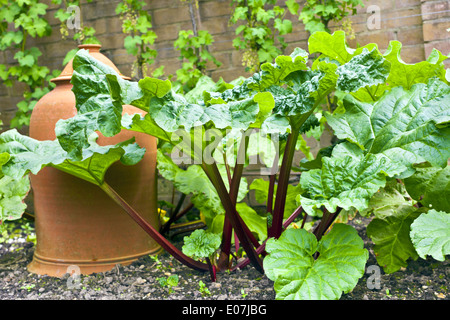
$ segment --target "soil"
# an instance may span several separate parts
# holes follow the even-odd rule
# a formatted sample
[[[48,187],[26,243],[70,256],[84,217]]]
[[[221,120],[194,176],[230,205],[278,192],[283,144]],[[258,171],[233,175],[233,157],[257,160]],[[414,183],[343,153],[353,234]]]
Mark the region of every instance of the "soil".
[[[88,275],[82,275],[79,279],[71,277],[67,274],[61,279],[27,272],[27,265],[31,262],[34,250],[34,243],[26,240],[27,236],[33,235],[33,226],[31,222],[25,230],[17,229],[7,240],[0,244],[0,301],[9,300],[178,300],[275,300],[273,282],[250,266],[234,272],[218,274],[216,282],[210,282],[209,274],[194,271],[184,266],[165,252],[155,257],[146,256],[127,266],[118,265],[111,271]],[[393,274],[385,274],[382,269],[374,268],[381,272],[379,288],[373,280],[373,272],[366,273],[352,292],[342,295],[341,300],[449,300],[449,259],[443,262],[439,262],[432,259],[419,259],[415,261],[410,261],[407,267]],[[366,237],[365,230],[368,220],[358,217],[350,222],[358,231],[371,255],[366,266],[368,272],[370,266],[378,266],[372,250],[373,244]],[[163,284],[169,277],[173,278],[178,277],[178,282],[172,286]]]

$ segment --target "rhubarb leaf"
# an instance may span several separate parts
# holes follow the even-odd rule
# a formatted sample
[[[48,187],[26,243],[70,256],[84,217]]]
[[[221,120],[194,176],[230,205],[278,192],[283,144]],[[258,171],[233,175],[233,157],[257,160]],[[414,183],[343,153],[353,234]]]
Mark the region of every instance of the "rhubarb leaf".
[[[424,259],[428,255],[439,261],[445,261],[445,255],[450,255],[450,214],[446,212],[431,209],[426,213],[422,213],[411,225],[411,230],[410,234],[411,240],[419,256]]]
[[[258,91],[263,91],[273,85],[279,85],[281,81],[285,79],[288,75],[295,71],[301,70],[305,70],[308,68],[306,64],[308,60],[308,53],[300,48],[295,48],[291,55],[287,56],[281,55],[276,58],[273,64],[268,62],[261,65],[261,77],[258,84],[253,83],[248,85],[249,88]]]
[[[404,180],[405,187],[411,197],[425,206],[440,211],[450,212],[450,166],[443,168],[430,167],[426,168],[418,168],[415,174]]]
[[[368,252],[364,248],[364,244],[354,228],[348,225],[340,224],[335,224],[330,232],[318,242],[315,236],[303,229],[286,229],[278,239],[271,238],[266,242],[266,250],[268,254],[264,260],[264,267],[267,277],[275,282],[276,299],[281,300],[338,300],[342,294],[351,291],[365,272],[365,265],[368,259]],[[313,257],[316,252],[320,252],[317,260]]]
[[[398,271],[401,267],[406,267],[410,258],[416,260],[418,257],[410,238],[410,227],[413,222],[420,214],[416,207],[411,206],[402,211],[398,211],[396,215],[388,216],[384,218],[376,218],[371,221],[367,227],[367,234],[374,243],[374,250],[378,264],[383,267],[385,273],[392,273]]]
[[[431,80],[428,84],[415,84],[411,89],[407,91],[400,87],[394,88],[380,99],[373,103],[360,102],[348,94],[344,99],[345,113],[326,114],[326,118],[329,124],[333,129],[338,138],[347,140],[357,145],[366,153],[383,154],[395,162],[403,163],[408,168],[402,177],[406,177],[414,172],[413,164],[428,161],[434,166],[444,167],[450,155],[450,141],[447,137],[450,133],[450,87],[439,80]]]
[[[15,179],[8,176],[4,176],[0,178],[0,225],[3,225],[3,222],[7,220],[15,220],[21,218],[27,206],[24,202],[25,197],[27,196],[30,189],[30,183],[28,175]]]
[[[448,57],[444,55],[436,49],[433,49],[427,60],[412,64],[408,64],[403,61],[400,56],[402,45],[399,41],[391,41],[383,57],[391,63],[391,71],[387,81],[390,88],[400,86],[407,90],[409,90],[414,84],[421,83],[428,83],[430,79],[436,77],[440,80],[447,83],[445,76],[445,66],[443,63]]]
[[[214,233],[208,232],[202,229],[198,229],[192,232],[190,236],[186,236],[183,238],[184,244],[182,248],[182,252],[193,259],[198,260],[204,258],[210,258],[220,246],[221,242],[221,237]]]
[[[99,131],[105,136],[109,137],[118,134],[122,128],[122,105],[131,104],[148,112],[150,99],[155,96],[160,97],[166,94],[171,88],[170,81],[148,78],[142,79],[138,83],[125,80],[113,69],[92,57],[86,50],[79,50],[75,56],[73,62],[74,71],[71,80],[76,100],[77,115],[71,118],[58,121],[55,130],[56,135],[63,149],[67,151],[73,159],[81,160],[83,149],[89,147],[89,138],[93,132]]]
[[[361,54],[355,56],[348,62],[338,67],[337,71],[338,75],[337,85],[337,89],[346,92],[355,92],[362,88],[374,86],[384,83],[389,75],[390,67],[390,63],[385,59],[381,55],[375,48],[370,51],[366,48],[364,48]]]
[[[404,168],[393,166],[390,160],[386,156],[369,154],[365,157],[361,158],[344,157],[346,158],[332,157],[322,157],[322,168],[308,171],[302,173],[300,181],[301,187],[304,193],[298,196],[297,200],[308,214],[313,216],[321,214],[320,208],[323,206],[330,212],[336,212],[338,207],[347,210],[352,208],[362,211],[368,207],[369,201],[373,194],[386,185],[386,177],[394,175],[404,170]],[[398,168],[397,172],[392,169]]]
[[[95,142],[98,136],[95,132],[89,139],[89,147],[84,149],[81,160],[72,159],[66,151],[64,151],[57,140],[49,141],[39,141],[20,134],[14,129],[5,132],[0,135],[0,152],[6,152],[10,154],[10,160],[1,168],[5,174],[17,179],[28,173],[37,174],[43,167],[50,166],[97,185],[101,185],[104,181],[105,173],[112,164],[120,160],[124,165],[133,165],[140,161],[145,153],[145,149],[140,147],[131,139],[115,145],[105,146],[100,146]]]

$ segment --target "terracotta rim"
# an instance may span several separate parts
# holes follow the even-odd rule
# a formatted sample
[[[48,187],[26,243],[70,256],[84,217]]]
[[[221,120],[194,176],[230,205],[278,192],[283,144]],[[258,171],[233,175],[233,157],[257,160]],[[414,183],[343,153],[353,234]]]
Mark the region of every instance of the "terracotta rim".
[[[67,64],[59,76],[50,80],[50,82],[56,83],[61,82],[70,82],[73,72],[73,66],[72,68],[73,59],[71,59]],[[100,53],[100,48],[103,47],[99,44],[83,44],[78,46],[79,49],[88,49],[86,50],[92,49],[92,52],[99,53]],[[118,72],[122,79],[127,80],[131,80],[131,78],[126,76],[122,75],[119,70],[115,70]],[[112,67],[113,65],[111,61]],[[114,65],[114,69],[116,69],[115,67]]]
[[[27,268],[29,272],[37,274],[54,276],[59,277],[64,275],[68,267],[72,265],[79,266],[82,275],[98,272],[105,272],[113,269],[117,264],[128,265],[140,258],[147,255],[155,255],[159,254],[164,250],[160,247],[138,254],[118,257],[117,259],[100,259],[95,261],[89,260],[65,260],[49,258],[41,256],[35,252],[33,256],[33,260],[28,264]]]

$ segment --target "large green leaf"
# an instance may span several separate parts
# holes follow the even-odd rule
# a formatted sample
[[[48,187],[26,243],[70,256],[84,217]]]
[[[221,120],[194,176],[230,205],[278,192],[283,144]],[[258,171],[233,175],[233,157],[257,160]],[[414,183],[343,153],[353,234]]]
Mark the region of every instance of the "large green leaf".
[[[390,63],[385,59],[381,55],[375,48],[370,51],[365,48],[361,54],[355,56],[348,62],[338,67],[337,72],[339,76],[337,82],[337,89],[346,92],[355,92],[362,88],[375,86],[384,83],[389,75],[390,67]]]
[[[82,159],[78,160],[72,159],[66,151],[61,148],[58,140],[50,141],[39,141],[20,134],[14,129],[5,132],[0,135],[0,152],[5,152],[9,153],[11,158],[2,168],[4,174],[17,179],[28,173],[37,174],[43,167],[50,166],[58,169],[97,185],[101,185],[104,180],[104,176],[109,167],[114,163],[120,160],[124,165],[133,165],[140,161],[145,153],[145,149],[141,148],[131,139],[115,145],[105,146],[101,146],[96,143],[97,134],[93,133],[89,139],[89,147],[83,150]]]
[[[422,214],[411,224],[411,233],[410,231],[411,240],[419,256],[424,259],[425,259],[428,254],[438,261],[445,261],[445,255],[450,255],[450,213],[445,212],[432,209],[427,212]]]
[[[305,70],[308,68],[306,64],[308,60],[308,53],[300,48],[295,48],[291,55],[287,56],[281,55],[276,58],[274,63],[265,63],[261,65],[261,77],[258,84],[249,84],[249,88],[258,91],[262,91],[268,88],[273,85],[279,85],[281,81],[285,79],[290,73],[300,70]]]
[[[447,82],[445,76],[445,66],[442,62],[449,58],[436,49],[433,50],[426,61],[422,61],[414,64],[408,64],[403,61],[400,56],[402,45],[399,41],[391,41],[383,57],[391,63],[391,71],[387,81],[390,88],[401,86],[408,91],[415,83],[427,83],[431,78],[436,77],[442,81]]]
[[[99,131],[106,136],[114,136],[122,130],[122,105],[131,104],[148,112],[150,99],[155,96],[160,97],[166,94],[171,88],[170,81],[148,78],[140,80],[139,83],[125,80],[113,69],[92,57],[86,50],[79,50],[75,56],[73,62],[74,71],[71,80],[76,100],[77,116],[68,119],[58,121],[55,130],[56,135],[63,149],[69,152],[70,156],[78,160],[82,158],[83,148],[89,147],[89,138],[93,132]]]
[[[330,212],[335,212],[338,207],[347,210],[354,208],[361,211],[368,207],[369,200],[380,188],[385,186],[386,182],[386,177],[394,175],[405,169],[401,167],[394,166],[388,158],[381,155],[368,154],[366,157],[347,157],[343,158],[335,157],[326,157],[322,158],[322,168],[308,171],[302,173],[300,181],[301,187],[305,192],[296,199],[307,213],[311,215],[321,215],[320,207],[324,206]]]
[[[183,127],[186,131],[190,131],[190,129],[197,125],[201,125],[205,122],[202,118],[204,114],[204,108],[198,104],[188,103],[184,97],[175,93],[172,91],[160,98],[159,97],[155,97],[150,101],[149,114],[158,126],[165,131],[173,132]]]
[[[0,221],[2,226],[5,220],[14,220],[19,219],[22,215],[27,206],[24,202],[24,198],[27,196],[30,189],[30,184],[28,175],[15,179],[8,176],[4,176],[0,178]]]
[[[221,242],[221,238],[216,234],[206,231],[202,229],[197,229],[189,236],[184,236],[184,244],[182,248],[182,252],[188,256],[192,257],[194,259],[198,260],[202,258],[210,258],[220,246]]]
[[[377,218],[383,219],[389,216],[400,216],[412,209],[414,202],[406,191],[402,183],[400,183],[395,179],[388,181],[385,187],[381,189],[372,196],[369,201],[368,208],[360,213],[363,215],[373,214]]]
[[[268,255],[264,260],[264,269],[268,277],[275,282],[276,299],[285,300],[335,300],[341,298],[342,292],[346,293],[352,290],[363,275],[365,270],[365,265],[368,259],[368,253],[362,240],[358,235],[355,229],[350,226],[342,224],[335,224],[330,232],[318,242],[315,236],[303,229],[288,229],[283,232],[279,239],[272,238],[267,241],[266,248]],[[315,260],[314,253],[319,252],[319,257]]]
[[[400,86],[407,90],[417,83],[427,83],[431,78],[436,77],[442,81],[448,83],[445,77],[445,67],[443,63],[448,57],[434,48],[427,60],[413,64],[407,64],[402,61],[400,54],[402,44],[397,41],[391,41],[387,50],[383,55],[383,60],[390,64],[390,71],[386,81],[373,85],[367,85],[356,92],[352,93],[358,100],[367,102],[376,101],[387,91],[395,87]],[[308,39],[309,53],[321,53],[321,56],[313,63],[313,69],[318,62],[325,59],[329,59],[341,65],[345,64],[365,50],[371,51],[375,56],[382,56],[376,44],[372,43],[365,46],[354,49],[347,47],[346,38],[344,31],[337,31],[332,34],[325,32],[316,32]],[[380,66],[380,72],[384,74],[386,63]],[[359,78],[359,82],[367,79]],[[364,65],[360,71],[364,72]]]
[[[450,212],[450,166],[443,168],[430,167],[426,168],[418,168],[415,174],[404,180],[406,189],[412,198],[423,204],[424,206],[432,208],[438,211]]]
[[[345,113],[326,114],[326,118],[329,124],[333,129],[338,138],[347,140],[357,145],[366,153],[382,153],[395,162],[401,163],[410,168],[405,172],[403,177],[414,173],[413,164],[428,161],[434,166],[445,166],[450,155],[450,141],[448,137],[450,133],[449,123],[450,117],[450,87],[439,80],[432,80],[427,84],[416,84],[409,91],[399,87],[394,88],[373,104],[358,101],[350,95],[346,96],[344,100]]]
[[[367,234],[375,244],[373,249],[376,255],[378,264],[383,267],[385,273],[392,273],[398,271],[401,267],[406,267],[410,258],[416,260],[418,257],[410,238],[410,227],[413,221],[420,215],[420,211],[418,211],[412,206],[404,210],[400,211],[395,215],[388,216],[384,218],[376,218],[371,221],[367,227]]]

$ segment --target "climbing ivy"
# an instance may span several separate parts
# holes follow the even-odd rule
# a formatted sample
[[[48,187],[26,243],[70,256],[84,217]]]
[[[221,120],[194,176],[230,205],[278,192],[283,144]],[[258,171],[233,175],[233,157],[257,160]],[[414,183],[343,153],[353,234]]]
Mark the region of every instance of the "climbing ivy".
[[[174,48],[180,52],[180,59],[183,60],[182,67],[176,71],[177,82],[183,87],[183,91],[185,92],[189,91],[195,87],[199,79],[206,73],[206,69],[209,62],[213,63],[218,67],[222,64],[209,52],[208,47],[210,45],[214,42],[213,36],[206,30],[197,30],[198,22],[194,12],[194,7],[198,9],[198,0],[181,0],[181,2],[188,2],[190,14],[193,29],[189,30],[181,30],[176,41],[174,43]]]
[[[132,76],[141,79],[149,75],[153,77],[161,77],[164,73],[164,66],[161,66],[154,70],[149,69],[149,66],[153,64],[157,55],[157,51],[152,47],[157,37],[156,33],[152,30],[152,19],[148,11],[142,9],[147,4],[143,1],[137,0],[124,0],[116,6],[116,13],[119,14],[122,21],[122,30],[127,36],[124,40],[124,46],[128,53],[136,57],[133,65],[132,72]]]
[[[23,84],[26,88],[23,93],[23,99],[17,105],[18,110],[10,123],[11,128],[20,128],[29,125],[31,113],[37,101],[52,88],[52,84],[48,82],[56,73],[50,71],[48,67],[38,65],[38,58],[43,54],[37,47],[31,46],[26,42],[31,38],[41,38],[51,34],[51,28],[48,22],[43,18],[47,11],[48,5],[41,3],[37,0],[0,0],[0,50],[3,54],[3,61],[9,65],[9,67],[5,64],[0,64],[0,77],[2,84],[8,87],[19,86]],[[14,61],[8,60],[7,56],[12,56]]]
[[[303,22],[306,30],[312,34],[316,31],[325,31],[330,32],[328,26],[331,21],[336,22],[344,21],[344,26],[348,28],[349,20],[345,19],[347,17],[351,14],[352,15],[356,14],[358,6],[363,6],[363,0],[307,0],[304,4],[299,14],[299,20]],[[289,0],[285,2],[291,12],[291,13],[298,14],[300,6],[296,0]]]
[[[234,33],[238,36],[233,41],[233,46],[238,50],[244,50],[243,59],[243,65],[246,67],[247,71],[254,72],[258,71],[260,64],[272,61],[274,58],[283,53],[287,45],[284,40],[283,36],[292,32],[292,23],[289,19],[285,19],[286,9],[276,5],[277,0],[233,0],[232,3],[234,7],[229,21],[230,25],[239,24]]]
[[[56,11],[55,16],[60,22],[60,32],[63,40],[67,39],[72,34],[71,38],[74,40],[77,45],[84,44],[100,44],[100,41],[95,36],[96,31],[93,27],[84,25],[81,13],[81,0],[51,0],[55,4],[60,5],[65,4],[61,8]],[[74,48],[67,53],[63,61],[63,65],[67,64],[75,55],[78,49]],[[93,1],[91,0],[86,0],[87,4]],[[74,22],[78,19],[77,23]]]

